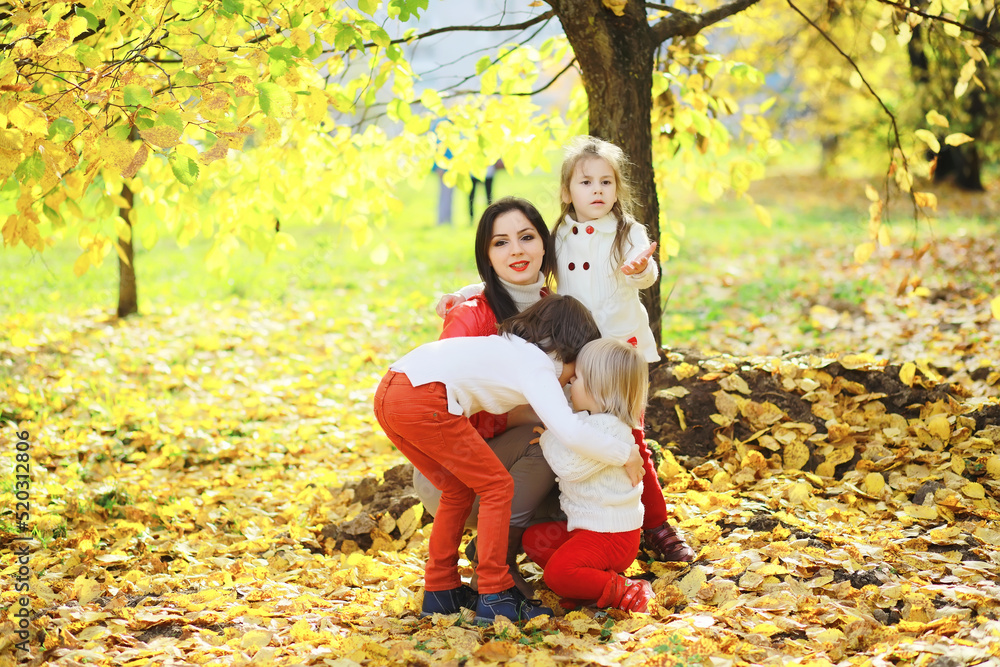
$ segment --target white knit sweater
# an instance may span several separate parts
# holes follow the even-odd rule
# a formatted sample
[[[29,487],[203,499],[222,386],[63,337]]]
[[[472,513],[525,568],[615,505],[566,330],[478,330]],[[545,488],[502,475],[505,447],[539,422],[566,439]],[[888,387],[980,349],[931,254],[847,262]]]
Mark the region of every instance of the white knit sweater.
[[[555,233],[555,249],[557,264],[557,293],[576,297],[591,311],[603,337],[626,341],[636,338],[638,348],[648,362],[658,361],[659,355],[649,324],[647,312],[640,300],[639,291],[652,285],[658,277],[658,266],[655,257],[651,258],[643,272],[629,276],[622,274],[619,265],[612,266],[611,259],[618,220],[610,213],[604,217],[585,223],[578,223],[568,215]],[[650,246],[645,229],[629,217],[626,250],[623,261],[630,261]]]
[[[642,482],[633,487],[623,466],[609,465],[575,452],[561,442],[556,434],[547,430],[541,436],[540,443],[544,456],[557,478],[560,490],[560,504],[568,519],[568,530],[583,529],[605,533],[625,532],[641,528],[644,514],[641,500]],[[587,425],[629,446],[635,446],[631,428],[613,415],[578,413]]]

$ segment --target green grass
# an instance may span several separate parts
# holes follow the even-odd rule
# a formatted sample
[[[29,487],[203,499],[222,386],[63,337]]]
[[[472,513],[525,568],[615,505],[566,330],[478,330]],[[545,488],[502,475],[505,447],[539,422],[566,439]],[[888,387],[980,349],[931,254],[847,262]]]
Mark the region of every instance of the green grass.
[[[212,240],[199,237],[183,249],[166,236],[152,249],[136,249],[140,312],[150,313],[236,301],[278,304],[318,300],[362,304],[374,289],[420,312],[413,333],[417,338],[433,338],[438,322],[431,312],[438,295],[477,280],[473,254],[474,226],[469,219],[466,193],[455,190],[453,226],[436,226],[437,176],[432,175],[399,190],[405,211],[386,229],[374,229],[370,239],[359,247],[348,231],[333,220],[281,229],[294,235],[298,247],[266,258],[242,246],[233,254],[226,274],[210,274],[203,262]],[[664,343],[698,347],[711,327],[753,314],[762,317],[775,304],[830,297],[844,303],[861,303],[867,296],[896,289],[871,275],[846,270],[840,275],[820,275],[810,258],[817,253],[838,253],[833,262],[851,266],[851,249],[866,239],[867,214],[862,185],[820,182],[797,193],[786,192],[778,176],[770,192],[765,188],[754,197],[770,209],[774,224],[767,229],[758,222],[752,206],[743,201],[702,202],[689,193],[679,192],[660,204],[671,220],[684,223],[680,253],[664,264],[663,297],[669,297],[664,316]],[[101,265],[77,279],[71,269],[79,252],[74,239],[69,237],[40,255],[22,247],[0,251],[0,274],[5,276],[0,302],[0,318],[17,315],[113,313],[117,302],[117,260],[113,251]],[[500,172],[495,179],[494,197],[515,193],[536,203],[549,222],[557,215],[556,176],[539,172],[527,176]],[[986,225],[977,218],[938,220],[933,237],[985,233]],[[383,265],[372,261],[372,251],[385,240],[395,249]],[[914,224],[897,211],[897,244],[913,232]],[[479,190],[476,213],[483,211],[485,195]],[[932,236],[921,227],[922,238]]]

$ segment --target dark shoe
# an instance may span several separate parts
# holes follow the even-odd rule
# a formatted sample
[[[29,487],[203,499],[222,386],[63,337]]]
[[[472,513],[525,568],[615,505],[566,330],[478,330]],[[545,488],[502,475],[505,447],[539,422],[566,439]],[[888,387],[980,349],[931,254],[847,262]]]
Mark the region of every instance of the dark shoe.
[[[526,598],[515,586],[499,593],[487,594],[479,594],[475,622],[480,623],[492,623],[497,616],[503,616],[512,621],[523,621],[543,615],[553,616],[552,610]]]
[[[464,585],[457,588],[441,591],[425,591],[420,616],[424,617],[434,614],[451,614],[458,613],[462,607],[476,611],[478,598],[477,593],[468,586]]]
[[[657,553],[662,561],[672,561],[689,562],[695,560],[696,554],[676,530],[665,521],[660,527],[643,531],[644,539],[647,548]]]
[[[624,611],[637,612],[646,612],[648,604],[655,596],[650,583],[645,580],[633,580],[620,575],[615,575],[607,584],[600,599],[596,602],[599,608],[616,608]]]

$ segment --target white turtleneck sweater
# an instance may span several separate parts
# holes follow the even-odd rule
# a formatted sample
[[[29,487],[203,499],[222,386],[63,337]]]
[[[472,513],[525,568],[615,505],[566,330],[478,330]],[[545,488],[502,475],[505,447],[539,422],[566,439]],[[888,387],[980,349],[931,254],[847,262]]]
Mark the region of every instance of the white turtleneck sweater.
[[[653,285],[658,276],[658,266],[655,257],[649,260],[643,272],[628,276],[621,273],[620,265],[612,266],[611,260],[617,223],[613,213],[587,223],[578,223],[568,215],[555,233],[555,248],[557,264],[557,293],[575,297],[590,309],[603,336],[629,342],[633,337],[647,362],[658,361],[659,355],[649,324],[647,312],[640,300],[639,290]],[[627,217],[628,233],[623,262],[630,261],[651,246],[645,229],[633,219]]]
[[[499,278],[499,282],[506,288],[512,299],[519,313],[538,302],[542,296],[542,291],[545,286],[544,275],[540,272],[537,280],[533,283],[526,285],[518,285]]]
[[[540,444],[545,458],[557,478],[560,491],[560,504],[567,517],[569,530],[582,529],[605,533],[627,532],[641,528],[644,514],[641,497],[643,487],[641,483],[633,487],[623,467],[610,465],[576,452],[561,441],[557,433],[547,430],[541,435]],[[613,438],[624,445],[634,444],[631,428],[613,415],[577,413],[588,426]]]

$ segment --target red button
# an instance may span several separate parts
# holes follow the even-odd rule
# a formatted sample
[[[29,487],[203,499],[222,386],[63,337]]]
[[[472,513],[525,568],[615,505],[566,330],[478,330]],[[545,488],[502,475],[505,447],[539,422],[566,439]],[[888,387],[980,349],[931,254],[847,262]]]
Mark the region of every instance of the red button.
[[[574,234],[578,234],[579,231],[577,226],[573,226],[572,231]]]
[[[568,269],[571,270],[571,271],[575,269],[575,264],[571,262],[568,265]]]
[[[587,226],[586,229],[587,234],[593,234],[594,232],[594,227],[592,226]]]
[[[584,262],[583,267],[584,270],[589,270],[589,262]]]

